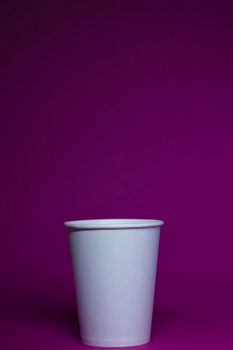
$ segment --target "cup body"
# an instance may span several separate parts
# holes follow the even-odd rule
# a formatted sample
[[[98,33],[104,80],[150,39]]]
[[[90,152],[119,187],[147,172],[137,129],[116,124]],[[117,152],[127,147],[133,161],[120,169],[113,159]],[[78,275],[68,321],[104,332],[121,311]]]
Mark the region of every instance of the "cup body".
[[[93,220],[70,222],[64,223],[70,230],[69,236],[76,291],[78,312],[81,335],[81,339],[84,344],[103,347],[121,347],[138,345],[147,343],[150,339],[152,317],[158,252],[161,221],[155,220],[128,220],[119,219],[111,220]],[[139,221],[152,222],[145,224],[140,226]]]

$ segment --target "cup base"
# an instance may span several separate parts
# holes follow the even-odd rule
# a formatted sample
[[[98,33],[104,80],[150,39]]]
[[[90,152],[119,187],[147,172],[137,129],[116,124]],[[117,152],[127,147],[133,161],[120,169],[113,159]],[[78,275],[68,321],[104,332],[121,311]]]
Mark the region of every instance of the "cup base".
[[[126,347],[143,345],[149,342],[151,340],[149,339],[123,339],[125,340],[115,339],[117,340],[112,339],[108,340],[109,339],[95,339],[83,338],[82,336],[81,340],[83,344],[96,347]]]

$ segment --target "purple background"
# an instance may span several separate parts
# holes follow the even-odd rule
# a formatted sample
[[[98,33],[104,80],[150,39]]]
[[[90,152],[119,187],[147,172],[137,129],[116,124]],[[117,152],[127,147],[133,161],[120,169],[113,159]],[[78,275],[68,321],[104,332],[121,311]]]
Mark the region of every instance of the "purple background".
[[[233,1],[210,2],[202,1],[142,1],[138,2],[122,1],[65,1],[34,1],[19,5],[7,3],[1,10],[1,135],[0,139],[1,181],[1,198],[0,202],[1,224],[0,262],[1,340],[4,349],[85,349],[78,341],[74,291],[67,234],[62,222],[69,219],[122,217],[131,218],[162,218],[166,223],[162,230],[156,292],[156,311],[152,334],[152,341],[145,349],[233,349],[233,265],[232,244],[233,112],[232,96],[233,80]]]

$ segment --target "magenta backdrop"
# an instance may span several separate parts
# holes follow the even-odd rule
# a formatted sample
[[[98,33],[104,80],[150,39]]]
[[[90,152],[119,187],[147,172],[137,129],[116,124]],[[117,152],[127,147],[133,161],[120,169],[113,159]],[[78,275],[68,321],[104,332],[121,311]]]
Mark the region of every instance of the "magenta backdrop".
[[[27,5],[7,4],[1,11],[1,82],[2,86],[0,155],[1,159],[1,233],[0,256],[1,344],[3,349],[85,349],[78,341],[74,291],[67,234],[63,226],[65,220],[84,218],[110,218],[115,217],[164,219],[166,223],[162,230],[156,292],[156,310],[152,333],[152,341],[144,349],[233,349],[233,256],[232,252],[233,104],[233,3],[229,1],[209,2],[203,1],[159,1],[122,2],[112,1],[79,2],[73,1],[33,1]]]

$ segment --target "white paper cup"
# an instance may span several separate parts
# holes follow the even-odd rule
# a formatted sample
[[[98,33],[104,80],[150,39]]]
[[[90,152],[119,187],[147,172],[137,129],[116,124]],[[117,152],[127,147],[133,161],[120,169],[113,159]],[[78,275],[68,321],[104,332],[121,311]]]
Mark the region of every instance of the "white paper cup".
[[[132,219],[100,219],[98,220],[85,220],[65,222],[65,226],[69,229],[70,242],[76,290],[78,312],[82,342],[88,345],[104,347],[122,347],[140,345],[150,342],[151,325],[153,309],[154,295],[160,228],[164,222],[160,220]]]

